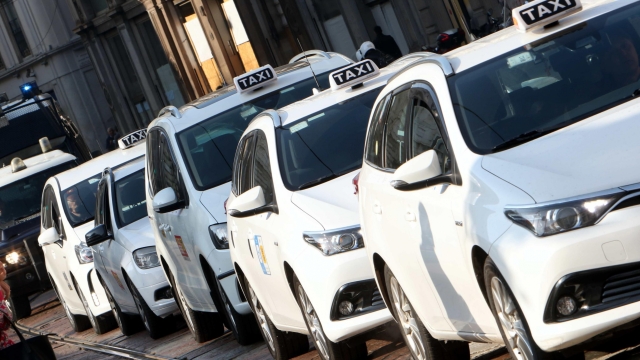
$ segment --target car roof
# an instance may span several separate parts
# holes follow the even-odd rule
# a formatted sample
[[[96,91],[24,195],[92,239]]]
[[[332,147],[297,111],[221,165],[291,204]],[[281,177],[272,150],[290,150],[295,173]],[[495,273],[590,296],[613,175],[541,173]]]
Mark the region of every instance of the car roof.
[[[49,152],[31,157],[23,160],[26,166],[26,168],[15,173],[12,173],[12,169],[10,165],[0,168],[0,188],[16,181],[61,164],[76,160],[76,157],[70,154],[62,152],[61,150],[54,150]]]
[[[533,29],[525,33],[517,31],[515,26],[504,29],[449,52],[443,55],[450,63],[455,73],[461,72],[511,51],[564,30],[575,25],[596,17],[602,14],[624,6],[633,3],[635,0],[582,0],[583,9],[560,19],[558,25],[546,29],[542,28]]]
[[[300,60],[274,69],[278,76],[278,80],[255,90],[242,93],[238,93],[233,85],[228,86],[204,96],[180,108],[180,118],[176,118],[171,113],[166,113],[157,118],[149,125],[150,129],[167,121],[176,132],[186,129],[215,115],[237,106],[303,80],[310,78],[311,74],[308,63],[316,75],[347,65],[353,62],[343,55],[335,53],[324,53],[328,58],[324,56],[310,56],[305,60]]]
[[[117,181],[142,169],[144,169],[145,165],[145,157],[139,157],[122,165],[118,167],[112,169],[113,175],[113,181]]]
[[[414,63],[431,56],[431,53],[414,53],[401,58],[381,69],[378,75],[364,80],[363,86],[353,89],[351,85],[337,89],[328,89],[305,99],[286,106],[276,111],[280,116],[280,120],[283,126],[296,121],[306,116],[314,113],[345,100],[361,95],[375,88],[384,86],[390,78],[400,70]]]
[[[133,146],[123,150],[119,148],[86,162],[79,166],[56,175],[55,177],[58,181],[60,189],[65,189],[79,182],[97,174],[101,174],[106,167],[115,167],[122,164],[137,158],[144,156],[146,147],[142,141]]]

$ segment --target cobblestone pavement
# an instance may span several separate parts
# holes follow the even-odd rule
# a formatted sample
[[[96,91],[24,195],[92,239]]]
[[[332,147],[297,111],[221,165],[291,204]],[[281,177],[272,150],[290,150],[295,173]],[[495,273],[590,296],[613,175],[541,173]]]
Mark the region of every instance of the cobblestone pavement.
[[[73,332],[63,310],[52,291],[36,296],[32,301],[33,312],[31,317],[21,320],[20,324],[29,328],[63,337],[109,345],[169,358],[192,359],[216,359],[265,360],[272,359],[265,345],[261,342],[248,346],[239,346],[230,332],[217,339],[200,344],[193,341],[188,330],[184,324],[180,324],[175,332],[155,341],[148,337],[145,330],[127,338],[117,329],[102,335],[96,335],[92,329],[79,333]],[[621,360],[640,359],[640,328],[636,328],[626,334],[607,339],[585,352],[586,360],[604,359]],[[394,323],[371,334],[367,344],[370,359],[385,360],[412,359]],[[82,349],[77,346],[57,343],[53,343],[54,349],[58,358],[67,360],[86,359],[121,359],[122,357],[98,353]],[[470,347],[473,360],[505,360],[510,359],[503,347],[498,344],[471,343]],[[310,352],[299,357],[295,360],[315,360],[319,357],[310,342]]]

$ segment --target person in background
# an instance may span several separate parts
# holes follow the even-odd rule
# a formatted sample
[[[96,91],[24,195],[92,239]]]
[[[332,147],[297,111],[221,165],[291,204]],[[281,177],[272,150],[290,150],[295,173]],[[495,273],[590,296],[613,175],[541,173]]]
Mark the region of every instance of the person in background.
[[[395,60],[403,56],[397,44],[392,36],[383,34],[382,30],[380,26],[374,26],[374,32],[376,33],[376,37],[373,43],[375,46],[375,48],[382,52],[391,56]]]
[[[10,327],[10,322],[12,319],[12,313],[10,309],[7,304],[7,300],[10,295],[10,290],[9,285],[5,282],[6,276],[6,270],[3,264],[0,262],[0,349],[6,348],[14,344],[14,343],[8,336],[6,332]]]
[[[360,61],[364,59],[368,59],[373,61],[379,68],[383,68],[395,60],[391,56],[380,51],[376,49],[373,43],[369,41],[365,41],[357,51],[356,56],[357,60]]]
[[[107,151],[111,151],[115,149],[117,146],[116,141],[117,141],[115,128],[109,127],[107,130],[108,136],[106,140],[106,145]]]

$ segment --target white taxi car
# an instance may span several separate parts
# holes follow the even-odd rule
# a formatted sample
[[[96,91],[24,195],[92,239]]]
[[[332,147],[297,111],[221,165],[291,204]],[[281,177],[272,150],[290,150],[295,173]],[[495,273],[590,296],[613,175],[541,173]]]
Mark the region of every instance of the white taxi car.
[[[114,167],[145,155],[145,146],[135,146],[125,150],[117,149],[85,163],[71,170],[65,171],[50,178],[46,182],[42,196],[41,215],[41,231],[38,240],[43,249],[47,271],[57,295],[74,330],[82,331],[92,327],[98,335],[113,329],[117,324],[113,317],[109,300],[94,268],[94,254],[85,242],[85,233],[93,228],[93,224],[97,187],[105,167]]]
[[[414,358],[452,358],[447,353],[460,347],[454,340],[505,342],[513,359],[540,359],[560,350],[567,355],[579,353],[587,341],[598,335],[605,335],[640,317],[640,248],[638,244],[640,206],[640,169],[633,164],[640,155],[639,91],[640,3],[633,1],[536,0],[513,10],[516,25],[442,56],[436,54],[400,72],[381,93],[369,125],[363,165],[359,180],[361,222],[367,250],[381,291],[400,326]]]
[[[339,54],[311,51],[294,58],[290,64],[274,69],[268,65],[233,79],[236,86],[229,86],[184,106],[179,110],[174,107],[165,108],[148,128],[146,178],[148,211],[156,237],[156,250],[166,275],[172,286],[178,304],[196,341],[201,342],[223,335],[223,323],[234,333],[238,343],[248,344],[260,339],[260,334],[250,309],[239,288],[229,255],[224,204],[230,190],[231,168],[238,140],[252,118],[264,109],[278,108],[312,95],[315,87],[328,88],[328,72],[352,63],[349,59]]]
[[[85,234],[86,244],[94,250],[94,266],[103,284],[111,305],[112,310],[120,329],[124,335],[131,335],[140,330],[140,319],[152,339],[156,339],[175,329],[173,314],[179,314],[168,282],[162,270],[155,248],[155,240],[147,214],[144,184],[144,158],[140,157],[125,164],[104,170],[97,189],[94,228]],[[139,138],[145,135],[147,130],[140,130]]]
[[[330,74],[331,89],[277,111],[270,110],[256,117],[245,131],[236,151],[231,192],[227,205],[229,233],[232,241],[231,256],[242,284],[272,355],[278,359],[292,357],[307,349],[306,334],[310,334],[322,359],[356,359],[368,356],[364,341],[350,341],[351,337],[365,332],[391,320],[377,286],[364,249],[368,246],[368,239],[361,234],[357,199],[352,182],[361,167],[367,123],[374,101],[386,83],[399,69],[423,58],[424,53],[403,57],[380,71],[371,60],[365,60]]]

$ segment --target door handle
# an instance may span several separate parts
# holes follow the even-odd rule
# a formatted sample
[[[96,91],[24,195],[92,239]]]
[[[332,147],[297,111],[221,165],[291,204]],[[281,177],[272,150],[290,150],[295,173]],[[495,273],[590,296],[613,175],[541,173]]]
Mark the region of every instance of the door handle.
[[[380,214],[382,213],[382,209],[379,203],[374,203],[373,208],[373,213],[376,214]]]
[[[416,221],[416,217],[414,213],[410,211],[407,211],[405,214],[405,220],[410,222],[414,222]]]

